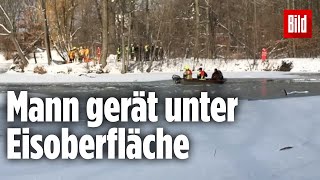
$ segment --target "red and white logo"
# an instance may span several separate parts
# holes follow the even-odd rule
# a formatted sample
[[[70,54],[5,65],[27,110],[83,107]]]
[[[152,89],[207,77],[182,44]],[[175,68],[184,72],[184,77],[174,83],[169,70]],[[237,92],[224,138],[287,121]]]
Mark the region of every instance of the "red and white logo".
[[[284,10],[284,38],[312,38],[312,10]]]

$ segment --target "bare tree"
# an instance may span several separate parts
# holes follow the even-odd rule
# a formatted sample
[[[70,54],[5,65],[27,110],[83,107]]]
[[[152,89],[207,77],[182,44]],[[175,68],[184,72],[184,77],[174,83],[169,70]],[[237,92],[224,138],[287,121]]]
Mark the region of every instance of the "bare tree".
[[[51,65],[52,59],[51,55],[50,42],[50,37],[48,24],[47,15],[46,6],[46,2],[47,1],[43,0],[41,2],[42,7],[42,11],[44,20],[44,25],[45,39],[46,53],[47,51],[48,64]]]
[[[124,18],[125,12],[125,0],[121,0],[120,8],[121,14],[120,13],[121,19],[121,46],[122,66],[121,73],[123,73],[123,74],[127,72],[126,61],[126,56],[127,58],[125,51],[126,51],[125,46],[125,30],[124,32],[125,24],[125,16]]]
[[[121,49],[123,55],[128,54],[125,46],[132,44],[139,44],[139,54],[143,54],[145,45],[163,46],[167,58],[179,58],[184,57],[197,59],[202,58],[258,58],[259,51],[264,47],[272,51],[272,57],[285,57],[289,56],[302,57],[317,57],[320,53],[319,35],[320,29],[320,1],[287,0],[283,1],[257,0],[179,0],[170,1],[166,0],[120,0],[116,1],[106,0],[56,0],[52,1],[38,0],[23,0],[19,1],[5,0],[0,0],[0,2],[8,14],[9,18],[12,22],[12,30],[5,16],[0,17],[0,21],[12,34],[20,44],[23,51],[27,55],[26,46],[37,39],[36,34],[41,34],[47,32],[43,26],[41,2],[45,1],[47,5],[47,15],[50,39],[62,51],[67,51],[73,46],[89,46],[94,50],[94,45],[103,44],[102,62],[105,67],[108,53],[116,53],[116,48],[125,45]],[[314,35],[312,39],[283,39],[283,24],[282,19],[283,9],[313,9],[313,29]],[[6,38],[2,38],[0,42],[6,47],[10,46],[11,51],[16,48],[11,45],[11,38],[8,45]],[[33,6],[36,10],[29,14],[30,9],[19,5],[24,3]],[[128,57],[124,56],[123,72],[126,72],[126,68]],[[43,42],[48,38],[40,38],[41,46],[46,46]],[[155,55],[150,49],[150,57]],[[8,34],[4,29],[3,34]]]
[[[200,15],[199,0],[195,0],[195,18],[196,22],[195,20],[196,32],[195,39],[194,54],[194,58],[197,59],[199,58],[199,46],[200,30]]]
[[[146,20],[146,34],[147,44],[150,44],[151,39],[150,36],[150,19],[149,15],[150,17],[149,13],[150,9],[149,11],[149,0],[145,0],[146,5],[145,6],[145,12],[146,16],[145,14]]]
[[[14,29],[13,24],[8,15],[2,6],[1,4],[0,6],[1,10],[6,19],[7,23],[9,23],[9,27],[11,28],[4,27],[6,26],[4,24],[0,24],[0,26],[5,32],[6,33],[1,33],[0,35],[5,36],[9,36],[15,47],[21,60],[22,60],[22,65],[21,67],[23,71],[24,67],[28,64],[28,61],[23,52],[17,40],[13,31],[14,31]]]
[[[102,12],[102,52],[101,61],[102,67],[105,67],[107,65],[108,49],[108,16],[108,0],[103,0],[102,7],[103,5]]]

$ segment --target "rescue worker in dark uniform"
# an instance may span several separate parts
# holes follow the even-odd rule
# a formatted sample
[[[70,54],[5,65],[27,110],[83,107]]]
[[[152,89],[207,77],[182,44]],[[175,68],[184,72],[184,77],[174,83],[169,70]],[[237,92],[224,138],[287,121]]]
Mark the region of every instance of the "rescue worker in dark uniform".
[[[144,53],[145,61],[149,61],[150,53],[150,49],[149,45],[145,45],[144,49]]]
[[[136,61],[140,61],[141,59],[140,46],[138,45],[137,44],[134,48],[135,55],[136,59]]]
[[[160,60],[163,60],[164,58],[164,51],[162,46],[160,46],[159,50],[159,54]]]
[[[156,46],[154,52],[155,50],[154,54],[155,58],[154,56],[155,61],[158,61],[159,59],[159,48],[160,47]]]
[[[131,44],[130,51],[130,55],[132,62],[134,60],[135,56],[135,45],[133,44]]]
[[[121,54],[121,50],[120,46],[118,46],[117,51],[117,61],[120,62]]]

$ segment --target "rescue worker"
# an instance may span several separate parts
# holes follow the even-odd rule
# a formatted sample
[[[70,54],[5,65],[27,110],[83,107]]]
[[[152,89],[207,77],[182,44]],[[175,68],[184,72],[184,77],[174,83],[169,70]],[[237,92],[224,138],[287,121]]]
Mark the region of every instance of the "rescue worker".
[[[162,46],[160,46],[159,50],[159,54],[160,60],[163,60],[164,58],[164,51]]]
[[[79,62],[82,63],[84,58],[85,51],[82,46],[81,48],[80,46],[79,53]]]
[[[73,63],[75,60],[75,52],[76,48],[74,47],[68,52],[69,62],[69,63]]]
[[[117,61],[120,62],[121,54],[121,50],[120,46],[118,46],[117,51]]]
[[[199,68],[198,71],[197,79],[201,80],[205,80],[206,76],[207,78],[207,73],[201,68]]]
[[[183,73],[183,78],[186,79],[191,80],[192,78],[192,72],[189,66],[187,66],[189,65],[185,66],[184,70],[185,69],[184,75]]]
[[[212,75],[211,79],[214,80],[223,80],[224,79],[223,75],[221,71],[217,69],[215,69],[213,74]]]
[[[134,49],[136,58],[136,61],[141,61],[141,56],[140,49],[141,45],[136,45]]]
[[[144,50],[145,61],[149,61],[150,51],[149,45],[145,45]]]
[[[159,48],[160,47],[156,46],[154,52],[155,50],[154,54],[155,58],[154,56],[155,61],[158,61],[159,59]]]
[[[98,64],[100,64],[101,54],[101,48],[99,47],[97,47],[96,54],[98,62]]]
[[[264,48],[262,50],[261,56],[262,62],[266,62],[267,58],[267,50],[268,49]]]
[[[131,44],[130,51],[131,60],[133,61],[135,57],[135,48],[134,44]]]
[[[79,62],[79,49],[78,48],[74,48],[75,56],[75,61],[73,62]]]
[[[89,57],[90,51],[88,47],[87,46],[84,50],[84,59],[87,64],[89,61]]]

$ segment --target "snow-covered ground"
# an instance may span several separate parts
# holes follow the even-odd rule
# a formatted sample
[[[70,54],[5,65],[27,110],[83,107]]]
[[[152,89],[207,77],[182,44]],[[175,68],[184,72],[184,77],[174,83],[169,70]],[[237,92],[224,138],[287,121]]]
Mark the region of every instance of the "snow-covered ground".
[[[9,180],[67,180],[90,179],[98,180],[111,179],[123,180],[132,179],[174,180],[179,179],[193,180],[198,179],[211,179],[266,180],[275,179],[284,180],[303,179],[316,180],[320,178],[320,158],[319,154],[320,146],[320,120],[320,116],[317,105],[320,101],[320,97],[306,97],[302,98],[291,98],[276,100],[241,101],[239,105],[235,123],[223,124],[212,123],[208,124],[172,124],[166,127],[170,132],[183,132],[188,135],[191,142],[190,159],[181,161],[176,160],[160,161],[112,161],[108,160],[94,161],[77,160],[73,161],[50,161],[46,160],[34,161],[6,161],[4,137],[0,139],[0,143],[2,148],[0,156],[0,179]],[[290,149],[279,151],[284,147],[293,147]]]
[[[116,61],[116,56],[112,55],[108,58],[108,64],[106,70],[110,73],[104,74],[89,73],[88,66],[91,71],[95,72],[99,67],[90,62],[88,65],[85,63],[77,63],[63,64],[59,65],[63,60],[56,51],[52,51],[52,56],[55,63],[50,66],[47,65],[47,57],[44,51],[39,50],[36,57],[37,59],[37,65],[33,58],[29,59],[29,64],[25,69],[25,73],[21,73],[10,70],[6,73],[3,73],[9,69],[11,61],[5,61],[4,57],[0,54],[0,82],[7,83],[19,83],[24,82],[41,83],[46,82],[50,83],[59,82],[112,82],[116,81],[127,82],[158,80],[170,80],[173,74],[177,74],[181,75],[185,66],[187,65],[195,69],[202,67],[208,72],[209,76],[215,68],[217,68],[223,71],[226,78],[283,78],[298,77],[296,76],[288,76],[291,72],[298,73],[316,73],[320,72],[320,59],[270,59],[269,62],[262,63],[260,59],[257,62],[257,66],[252,66],[254,60],[200,60],[196,62],[191,59],[173,59],[165,61],[145,62],[130,62],[129,67],[131,73],[121,74],[121,63]],[[290,73],[278,72],[274,71],[281,66],[282,61],[291,62],[293,63],[293,68]],[[42,66],[48,71],[45,75],[34,74],[33,71],[36,66]],[[149,67],[151,71],[150,73],[145,73]]]
[[[6,60],[3,54],[0,53],[0,73],[2,73],[7,72],[9,68],[12,63],[13,62],[9,60],[9,61]]]

